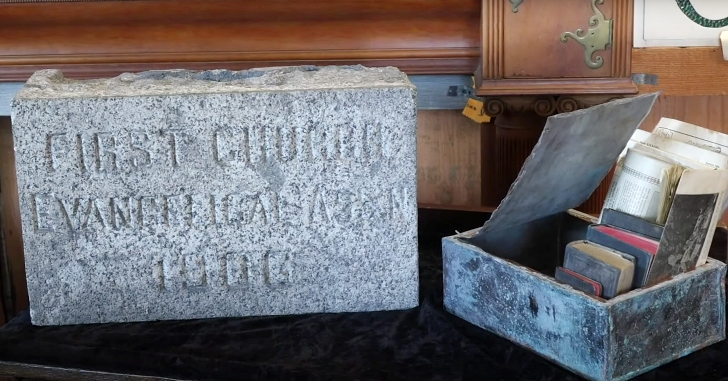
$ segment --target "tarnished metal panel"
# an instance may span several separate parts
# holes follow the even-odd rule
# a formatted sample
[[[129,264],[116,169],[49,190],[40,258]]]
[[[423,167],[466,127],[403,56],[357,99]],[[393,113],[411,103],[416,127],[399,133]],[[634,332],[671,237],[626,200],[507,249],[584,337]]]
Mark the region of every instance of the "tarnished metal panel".
[[[444,309],[471,323],[519,344],[588,379],[596,381],[619,381],[628,379],[725,338],[725,264],[712,259],[704,266],[644,290],[636,290],[607,301],[592,298],[547,276],[506,260],[494,256],[459,239],[475,233],[468,232],[443,239]]]
[[[684,273],[650,288],[623,295],[609,301],[607,305],[610,311],[612,330],[611,340],[612,380],[626,380],[660,365],[684,356],[706,346],[725,339],[725,283],[726,265],[710,258],[708,264],[688,273]]]
[[[444,304],[446,310],[480,327],[502,336],[530,349],[576,373],[595,380],[603,379],[602,373],[608,352],[608,312],[598,301],[583,294],[577,294],[559,283],[548,281],[547,277],[486,253],[476,247],[452,238],[445,238],[443,242]]]
[[[481,229],[472,238],[473,243],[482,248],[489,241],[491,232],[511,228],[577,207],[586,201],[607,175],[633,134],[649,114],[660,93],[651,93],[628,98],[619,99],[585,109],[555,115],[548,118],[537,143],[523,165],[517,177],[511,185],[507,194]]]

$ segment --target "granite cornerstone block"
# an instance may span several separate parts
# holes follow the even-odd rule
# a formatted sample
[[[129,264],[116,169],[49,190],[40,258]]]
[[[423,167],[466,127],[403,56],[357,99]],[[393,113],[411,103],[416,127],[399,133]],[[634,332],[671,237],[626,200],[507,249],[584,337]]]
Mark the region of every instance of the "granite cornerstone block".
[[[153,71],[100,80],[74,81],[53,70],[36,72],[12,102],[13,131],[28,286],[33,324],[46,325],[401,309],[418,305],[418,282],[416,228],[416,90],[403,73],[394,68],[332,67],[286,67],[240,71]]]

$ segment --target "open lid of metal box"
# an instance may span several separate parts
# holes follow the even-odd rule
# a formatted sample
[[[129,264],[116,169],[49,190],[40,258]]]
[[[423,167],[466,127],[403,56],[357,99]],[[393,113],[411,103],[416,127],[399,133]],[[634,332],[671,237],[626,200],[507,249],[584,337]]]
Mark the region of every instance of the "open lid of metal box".
[[[607,175],[633,134],[650,112],[659,94],[651,93],[630,98],[616,100],[585,109],[549,117],[540,138],[505,197],[486,223],[471,239],[476,241],[490,231],[514,227],[577,207],[586,201]]]

